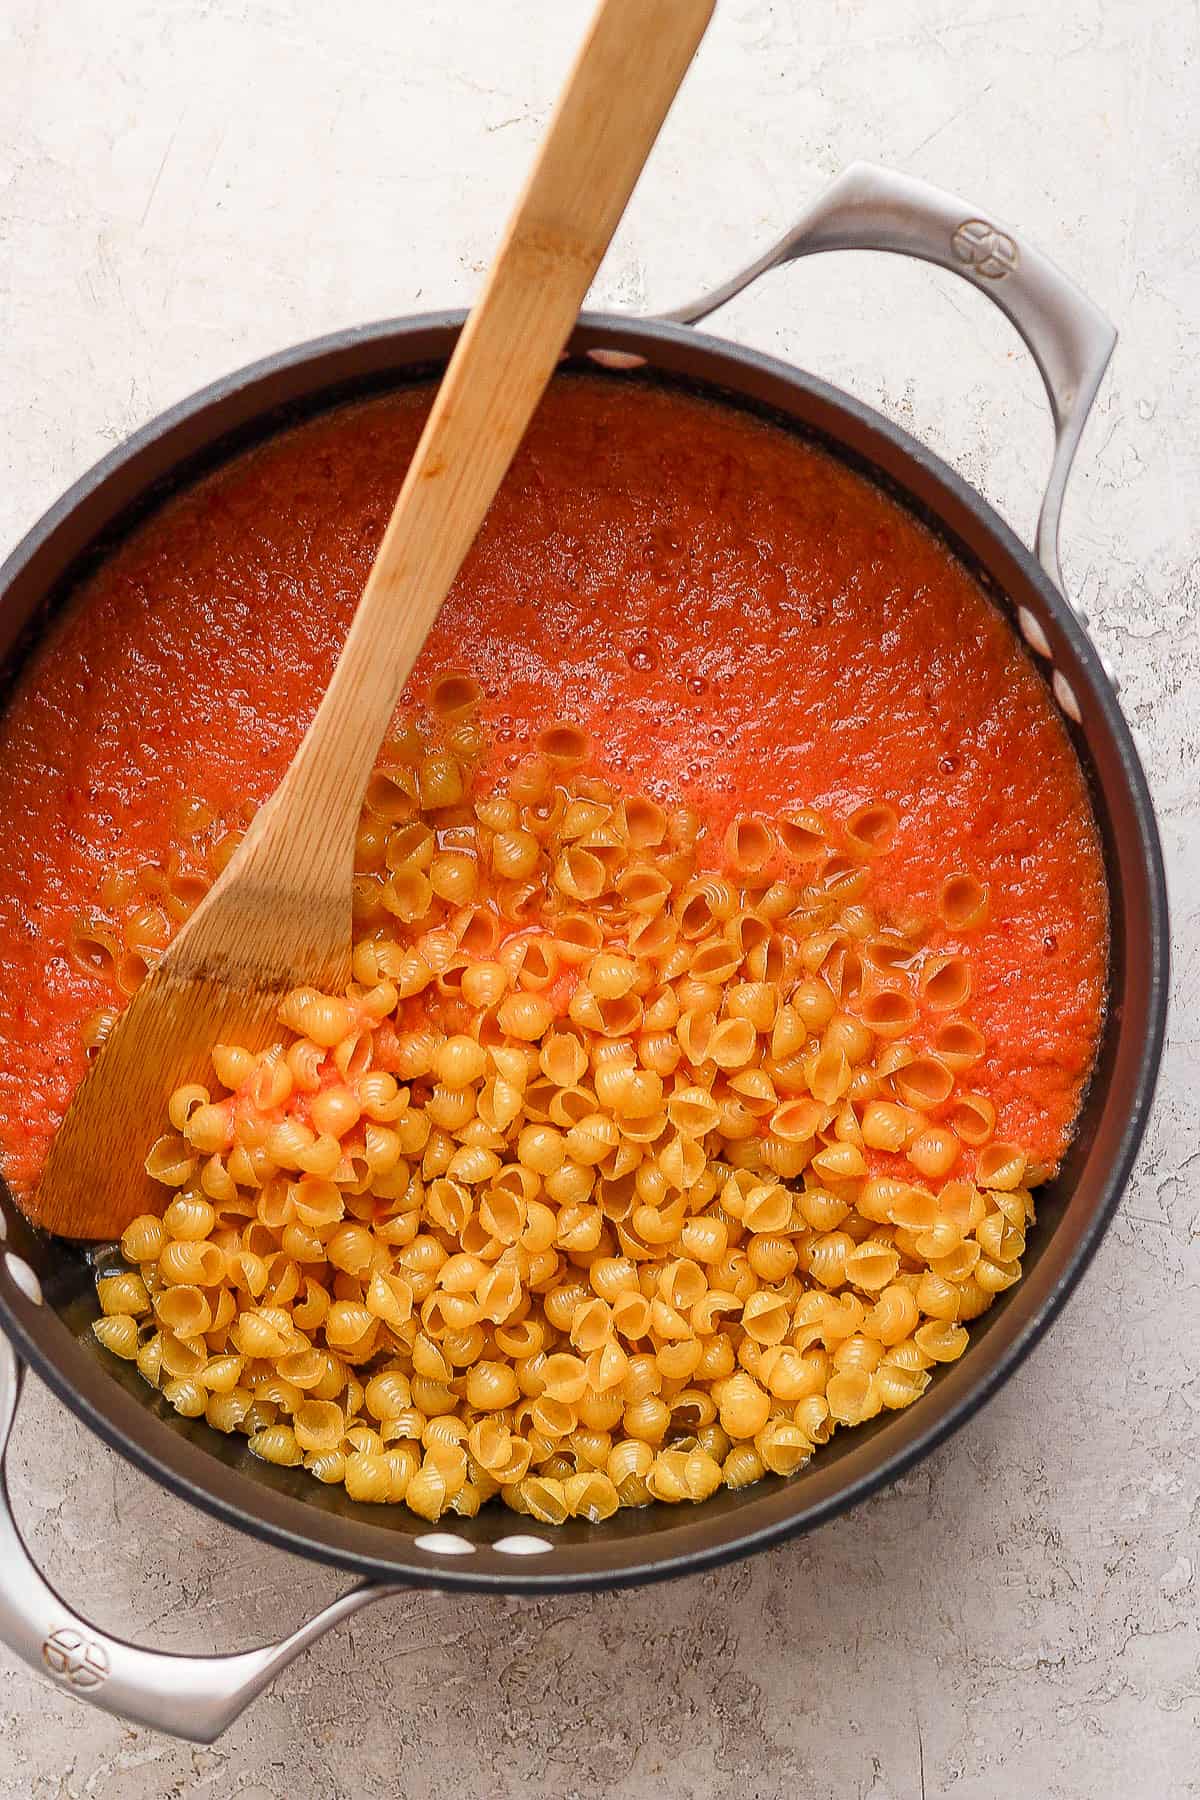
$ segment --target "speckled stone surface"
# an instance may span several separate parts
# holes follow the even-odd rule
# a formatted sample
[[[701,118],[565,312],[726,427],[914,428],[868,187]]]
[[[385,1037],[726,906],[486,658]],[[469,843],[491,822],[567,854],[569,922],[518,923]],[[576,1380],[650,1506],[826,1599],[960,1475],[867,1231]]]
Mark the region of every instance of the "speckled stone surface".
[[[1051,1338],[983,1414],[901,1485],[850,1517],[757,1561],[656,1590],[528,1604],[411,1595],[367,1612],[307,1655],[211,1750],[196,1750],[90,1712],[0,1654],[1,1800],[465,1800],[923,1797],[1121,1800],[1200,1795],[1200,1147],[1199,597],[1200,404],[1200,25],[1193,0],[1057,0],[998,8],[987,0],[720,0],[718,19],[596,288],[597,301],[629,310],[668,308],[749,258],[846,162],[863,155],[941,182],[1022,227],[1088,287],[1123,332],[1066,507],[1064,568],[1118,670],[1157,798],[1174,893],[1175,1019],[1156,1114],[1135,1180],[1098,1260]],[[309,0],[6,0],[0,11],[0,543],[7,548],[64,487],[127,432],[204,382],[269,350],[350,322],[469,301],[585,15],[585,0],[368,0],[334,8]],[[925,269],[855,255],[781,273],[728,311],[723,329],[821,372],[884,409],[956,463],[1018,527],[1030,529],[1050,436],[1036,377],[1005,323],[970,292]],[[16,1437],[11,1479],[18,1513],[54,1580],[106,1626],[173,1649],[234,1649],[296,1625],[340,1580],[214,1525],[119,1463],[34,1385]]]

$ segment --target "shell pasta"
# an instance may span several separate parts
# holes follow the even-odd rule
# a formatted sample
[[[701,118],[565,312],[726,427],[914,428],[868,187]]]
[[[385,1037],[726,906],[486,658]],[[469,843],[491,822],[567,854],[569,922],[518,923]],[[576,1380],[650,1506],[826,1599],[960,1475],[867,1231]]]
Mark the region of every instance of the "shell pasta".
[[[799,1470],[834,1431],[910,1405],[968,1343],[967,1325],[1019,1278],[1040,1167],[1016,1144],[996,1140],[996,1111],[977,1078],[988,1045],[971,1016],[971,933],[989,914],[987,887],[950,868],[935,921],[887,914],[873,894],[902,819],[881,801],[836,819],[799,804],[778,818],[746,813],[716,827],[692,807],[624,789],[595,770],[588,734],[570,720],[549,725],[496,776],[472,676],[450,671],[431,684],[430,713],[395,730],[367,788],[355,871],[353,983],[343,995],[298,987],[280,1003],[278,1038],[264,1051],[214,1044],[211,1075],[164,1098],[162,1135],[145,1149],[145,1169],[165,1190],[162,1217],[140,1216],[99,1264],[97,1339],[139,1369],[183,1415],[245,1436],[252,1454],[344,1487],[360,1503],[404,1503],[421,1518],[472,1514],[493,1498],[546,1524],[607,1518],[620,1507],[691,1501]],[[145,895],[136,876],[114,878],[73,935],[71,954],[135,987],[233,849],[240,827],[199,798],[184,802],[194,852]],[[115,1015],[107,1008],[83,1028],[87,1050],[98,1049]]]

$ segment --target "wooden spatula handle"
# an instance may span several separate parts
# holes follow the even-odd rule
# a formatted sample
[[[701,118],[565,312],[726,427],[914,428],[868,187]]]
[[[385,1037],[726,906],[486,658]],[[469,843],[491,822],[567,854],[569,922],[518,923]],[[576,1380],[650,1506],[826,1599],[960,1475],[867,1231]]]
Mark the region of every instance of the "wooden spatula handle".
[[[323,843],[338,860],[358,817],[364,786],[405,682],[551,376],[586,293],[712,12],[715,0],[602,0],[482,291],[457,344],[399,496],[330,685],[280,791],[281,814],[309,817],[313,828],[273,846],[275,866],[290,854],[311,859]]]

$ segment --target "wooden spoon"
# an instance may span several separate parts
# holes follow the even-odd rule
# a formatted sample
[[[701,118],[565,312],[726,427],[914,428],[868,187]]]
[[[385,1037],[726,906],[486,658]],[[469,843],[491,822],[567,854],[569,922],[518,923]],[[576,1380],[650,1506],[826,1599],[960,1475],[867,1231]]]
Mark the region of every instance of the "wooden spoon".
[[[301,982],[336,992],[351,979],[351,875],[364,786],[413,664],[527,428],[675,93],[706,28],[715,0],[602,0],[475,307],[458,341],[401,491],[327,692],[277,792],[256,816],[228,867],[137,992],[81,1086],[51,1147],[39,1189],[27,1210],[36,1223],[69,1237],[114,1239],[141,1210],[161,1210],[165,1190],[145,1175],[142,1162],[164,1127],[167,1098],[179,1083],[203,1078],[214,1042],[268,1043],[280,995]]]

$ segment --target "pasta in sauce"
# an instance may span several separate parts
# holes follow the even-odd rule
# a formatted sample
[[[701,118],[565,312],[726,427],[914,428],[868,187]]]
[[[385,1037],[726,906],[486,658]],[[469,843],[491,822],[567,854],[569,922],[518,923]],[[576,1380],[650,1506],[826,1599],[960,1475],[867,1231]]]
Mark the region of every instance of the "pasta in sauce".
[[[168,1204],[136,1221],[99,1274],[97,1336],[187,1415],[247,1436],[251,1453],[430,1518],[501,1499],[546,1523],[707,1495],[799,1469],[833,1430],[912,1403],[1019,1269],[1037,1186],[1060,1160],[1099,1039],[1107,943],[1103,874],[1081,774],[1045,692],[1000,616],[945,550],[899,508],[817,450],[728,410],[656,388],[569,377],[554,385],[431,638],[366,794],[356,874],[354,985],[347,995],[291,994],[267,1054],[214,1045],[212,1079],[164,1098],[164,1135],[141,1151]],[[412,392],[343,409],[283,435],[170,502],[100,568],[46,640],[0,721],[0,805],[14,870],[0,902],[0,1141],[10,1182],[31,1185],[87,1056],[220,867],[284,766],[325,678],[427,402]]]

